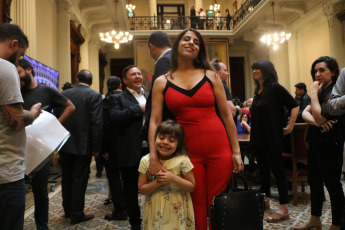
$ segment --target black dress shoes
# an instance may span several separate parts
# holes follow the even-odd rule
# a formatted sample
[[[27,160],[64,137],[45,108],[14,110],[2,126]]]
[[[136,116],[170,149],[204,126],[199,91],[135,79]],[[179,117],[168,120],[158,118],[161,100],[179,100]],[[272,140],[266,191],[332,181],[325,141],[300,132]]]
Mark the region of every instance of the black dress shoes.
[[[104,219],[109,220],[127,220],[128,218],[127,212],[125,211],[120,212],[112,211],[114,212],[105,215]]]
[[[88,221],[94,218],[94,215],[84,215],[82,218],[78,219],[73,219],[71,218],[70,224],[75,225],[73,224],[77,224],[79,223]]]

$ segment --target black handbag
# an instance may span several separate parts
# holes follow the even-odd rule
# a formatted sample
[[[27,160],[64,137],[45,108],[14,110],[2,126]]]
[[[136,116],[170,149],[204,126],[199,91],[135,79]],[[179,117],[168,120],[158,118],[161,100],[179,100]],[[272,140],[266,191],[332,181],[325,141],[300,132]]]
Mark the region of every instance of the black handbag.
[[[237,174],[232,173],[230,180],[226,189],[220,194],[214,197],[211,206],[211,230],[263,230],[263,220],[265,208],[265,194],[252,190],[242,172]],[[239,188],[235,185],[239,176],[243,178],[244,188]]]

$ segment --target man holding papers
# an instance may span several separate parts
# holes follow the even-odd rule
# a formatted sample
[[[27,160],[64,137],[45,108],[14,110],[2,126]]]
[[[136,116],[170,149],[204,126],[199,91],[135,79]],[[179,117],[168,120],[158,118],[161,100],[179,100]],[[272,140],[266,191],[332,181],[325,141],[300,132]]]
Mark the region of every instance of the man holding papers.
[[[42,84],[37,84],[34,78],[34,71],[30,62],[24,59],[19,59],[17,69],[19,74],[21,87],[22,96],[24,100],[23,108],[26,109],[30,108],[34,104],[39,102],[42,104],[42,108],[47,107],[45,110],[49,112],[54,109],[61,107],[63,111],[58,120],[62,123],[68,119],[75,110],[73,103],[53,88]],[[32,188],[34,196],[35,210],[35,214],[34,214],[36,226],[38,230],[48,230],[48,216],[49,202],[47,185],[49,176],[50,164],[50,160],[48,160],[42,168],[37,171],[31,179]]]

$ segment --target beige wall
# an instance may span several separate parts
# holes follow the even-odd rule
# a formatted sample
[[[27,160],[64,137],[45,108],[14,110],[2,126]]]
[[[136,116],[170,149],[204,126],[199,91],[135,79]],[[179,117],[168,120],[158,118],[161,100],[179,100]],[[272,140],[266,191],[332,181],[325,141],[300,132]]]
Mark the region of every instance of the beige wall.
[[[37,46],[36,55],[36,59],[41,62],[50,67],[57,69],[56,50],[56,7],[54,2],[50,0],[36,0],[36,21],[37,25],[36,34]]]

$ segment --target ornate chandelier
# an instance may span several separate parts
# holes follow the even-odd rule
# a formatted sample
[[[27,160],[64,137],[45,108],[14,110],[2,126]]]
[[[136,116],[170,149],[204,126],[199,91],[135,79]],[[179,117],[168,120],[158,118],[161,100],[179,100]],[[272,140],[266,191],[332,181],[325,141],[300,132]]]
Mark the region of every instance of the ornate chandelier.
[[[101,41],[103,41],[109,43],[113,43],[115,49],[119,49],[120,45],[120,43],[127,43],[127,42],[132,40],[133,39],[133,35],[132,35],[128,32],[124,32],[120,31],[118,34],[114,29],[113,31],[99,34]]]
[[[126,4],[126,8],[129,12],[133,12],[135,10],[136,6],[135,5],[130,3],[130,2],[129,0],[129,4]]]
[[[277,32],[279,31],[275,31],[275,22],[274,7],[275,3],[273,1],[271,4],[272,8],[273,18],[273,32],[271,33],[266,34],[261,37],[260,41],[266,44],[266,45],[270,46],[272,45],[274,50],[276,50],[279,48],[279,44],[281,44],[288,40],[291,36],[291,33],[287,33],[283,31]]]
[[[211,9],[209,10],[212,10],[216,12],[217,11],[220,9],[220,4],[217,3],[217,1],[214,2],[216,3],[212,5],[212,3],[209,8]]]

